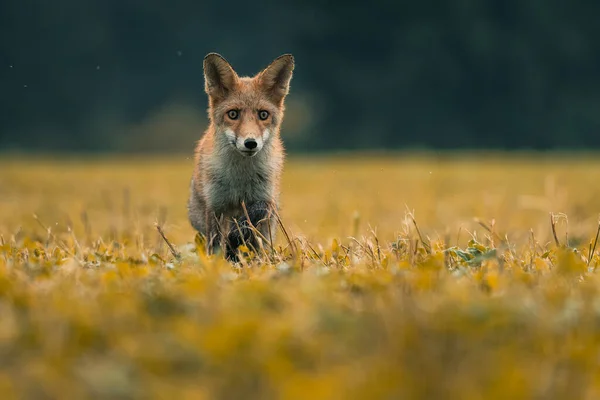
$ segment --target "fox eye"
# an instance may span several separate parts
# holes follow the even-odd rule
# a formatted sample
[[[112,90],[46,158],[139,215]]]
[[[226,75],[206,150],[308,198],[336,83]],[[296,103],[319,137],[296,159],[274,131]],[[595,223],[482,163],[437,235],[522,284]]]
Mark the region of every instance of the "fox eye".
[[[233,120],[236,120],[238,118],[239,114],[240,113],[236,110],[229,110],[227,113],[228,117]]]
[[[259,118],[262,120],[266,120],[269,116],[269,112],[265,110],[261,110],[260,112],[259,110]]]

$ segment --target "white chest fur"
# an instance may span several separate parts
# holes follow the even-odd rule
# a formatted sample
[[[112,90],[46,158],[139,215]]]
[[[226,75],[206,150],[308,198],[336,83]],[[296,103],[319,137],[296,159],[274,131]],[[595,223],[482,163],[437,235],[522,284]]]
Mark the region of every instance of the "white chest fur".
[[[207,172],[210,177],[209,182],[204,188],[205,196],[213,209],[218,212],[223,212],[240,207],[242,202],[249,204],[256,201],[267,201],[271,198],[273,187],[273,172],[269,162],[269,152],[264,149],[252,158],[244,156],[231,149],[211,159],[207,166]]]

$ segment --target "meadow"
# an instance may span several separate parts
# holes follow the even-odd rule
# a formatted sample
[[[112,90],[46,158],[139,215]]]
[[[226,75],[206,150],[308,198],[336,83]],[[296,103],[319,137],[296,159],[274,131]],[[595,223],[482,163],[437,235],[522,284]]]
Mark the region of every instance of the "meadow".
[[[0,391],[3,399],[147,399],[600,399],[600,272],[599,218],[600,212],[600,158],[596,155],[458,154],[404,154],[289,157],[282,184],[281,227],[272,246],[244,253],[240,264],[229,264],[218,255],[208,256],[186,220],[186,205],[192,162],[188,157],[0,157]]]

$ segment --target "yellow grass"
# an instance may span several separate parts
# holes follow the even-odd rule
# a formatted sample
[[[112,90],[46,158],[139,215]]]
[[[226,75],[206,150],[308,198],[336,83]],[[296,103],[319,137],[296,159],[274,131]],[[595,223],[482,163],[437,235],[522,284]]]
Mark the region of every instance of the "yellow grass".
[[[597,231],[600,208],[600,162],[598,157],[518,156],[450,157],[352,156],[290,159],[284,175],[281,216],[291,242],[279,231],[274,248],[245,255],[240,265],[230,265],[217,256],[207,257],[197,245],[186,218],[187,192],[192,165],[187,158],[58,159],[0,159],[0,387],[2,398],[38,398],[287,399],[559,399],[600,399],[600,275],[600,244],[590,257]],[[156,221],[174,247],[176,258],[156,230]]]

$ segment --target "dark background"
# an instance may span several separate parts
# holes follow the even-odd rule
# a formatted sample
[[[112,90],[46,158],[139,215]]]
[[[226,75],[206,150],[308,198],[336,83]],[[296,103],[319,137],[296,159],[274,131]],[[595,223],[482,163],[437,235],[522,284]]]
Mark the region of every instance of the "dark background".
[[[11,151],[189,151],[205,127],[206,97],[203,91],[202,59],[210,50],[223,54],[241,75],[253,75],[281,53],[293,52],[296,62],[283,138],[291,151],[392,148],[587,149],[600,146],[600,2],[553,0],[447,0],[345,2],[303,1],[297,2],[269,1],[257,3],[237,0],[204,2],[199,0],[0,0],[0,149]]]

